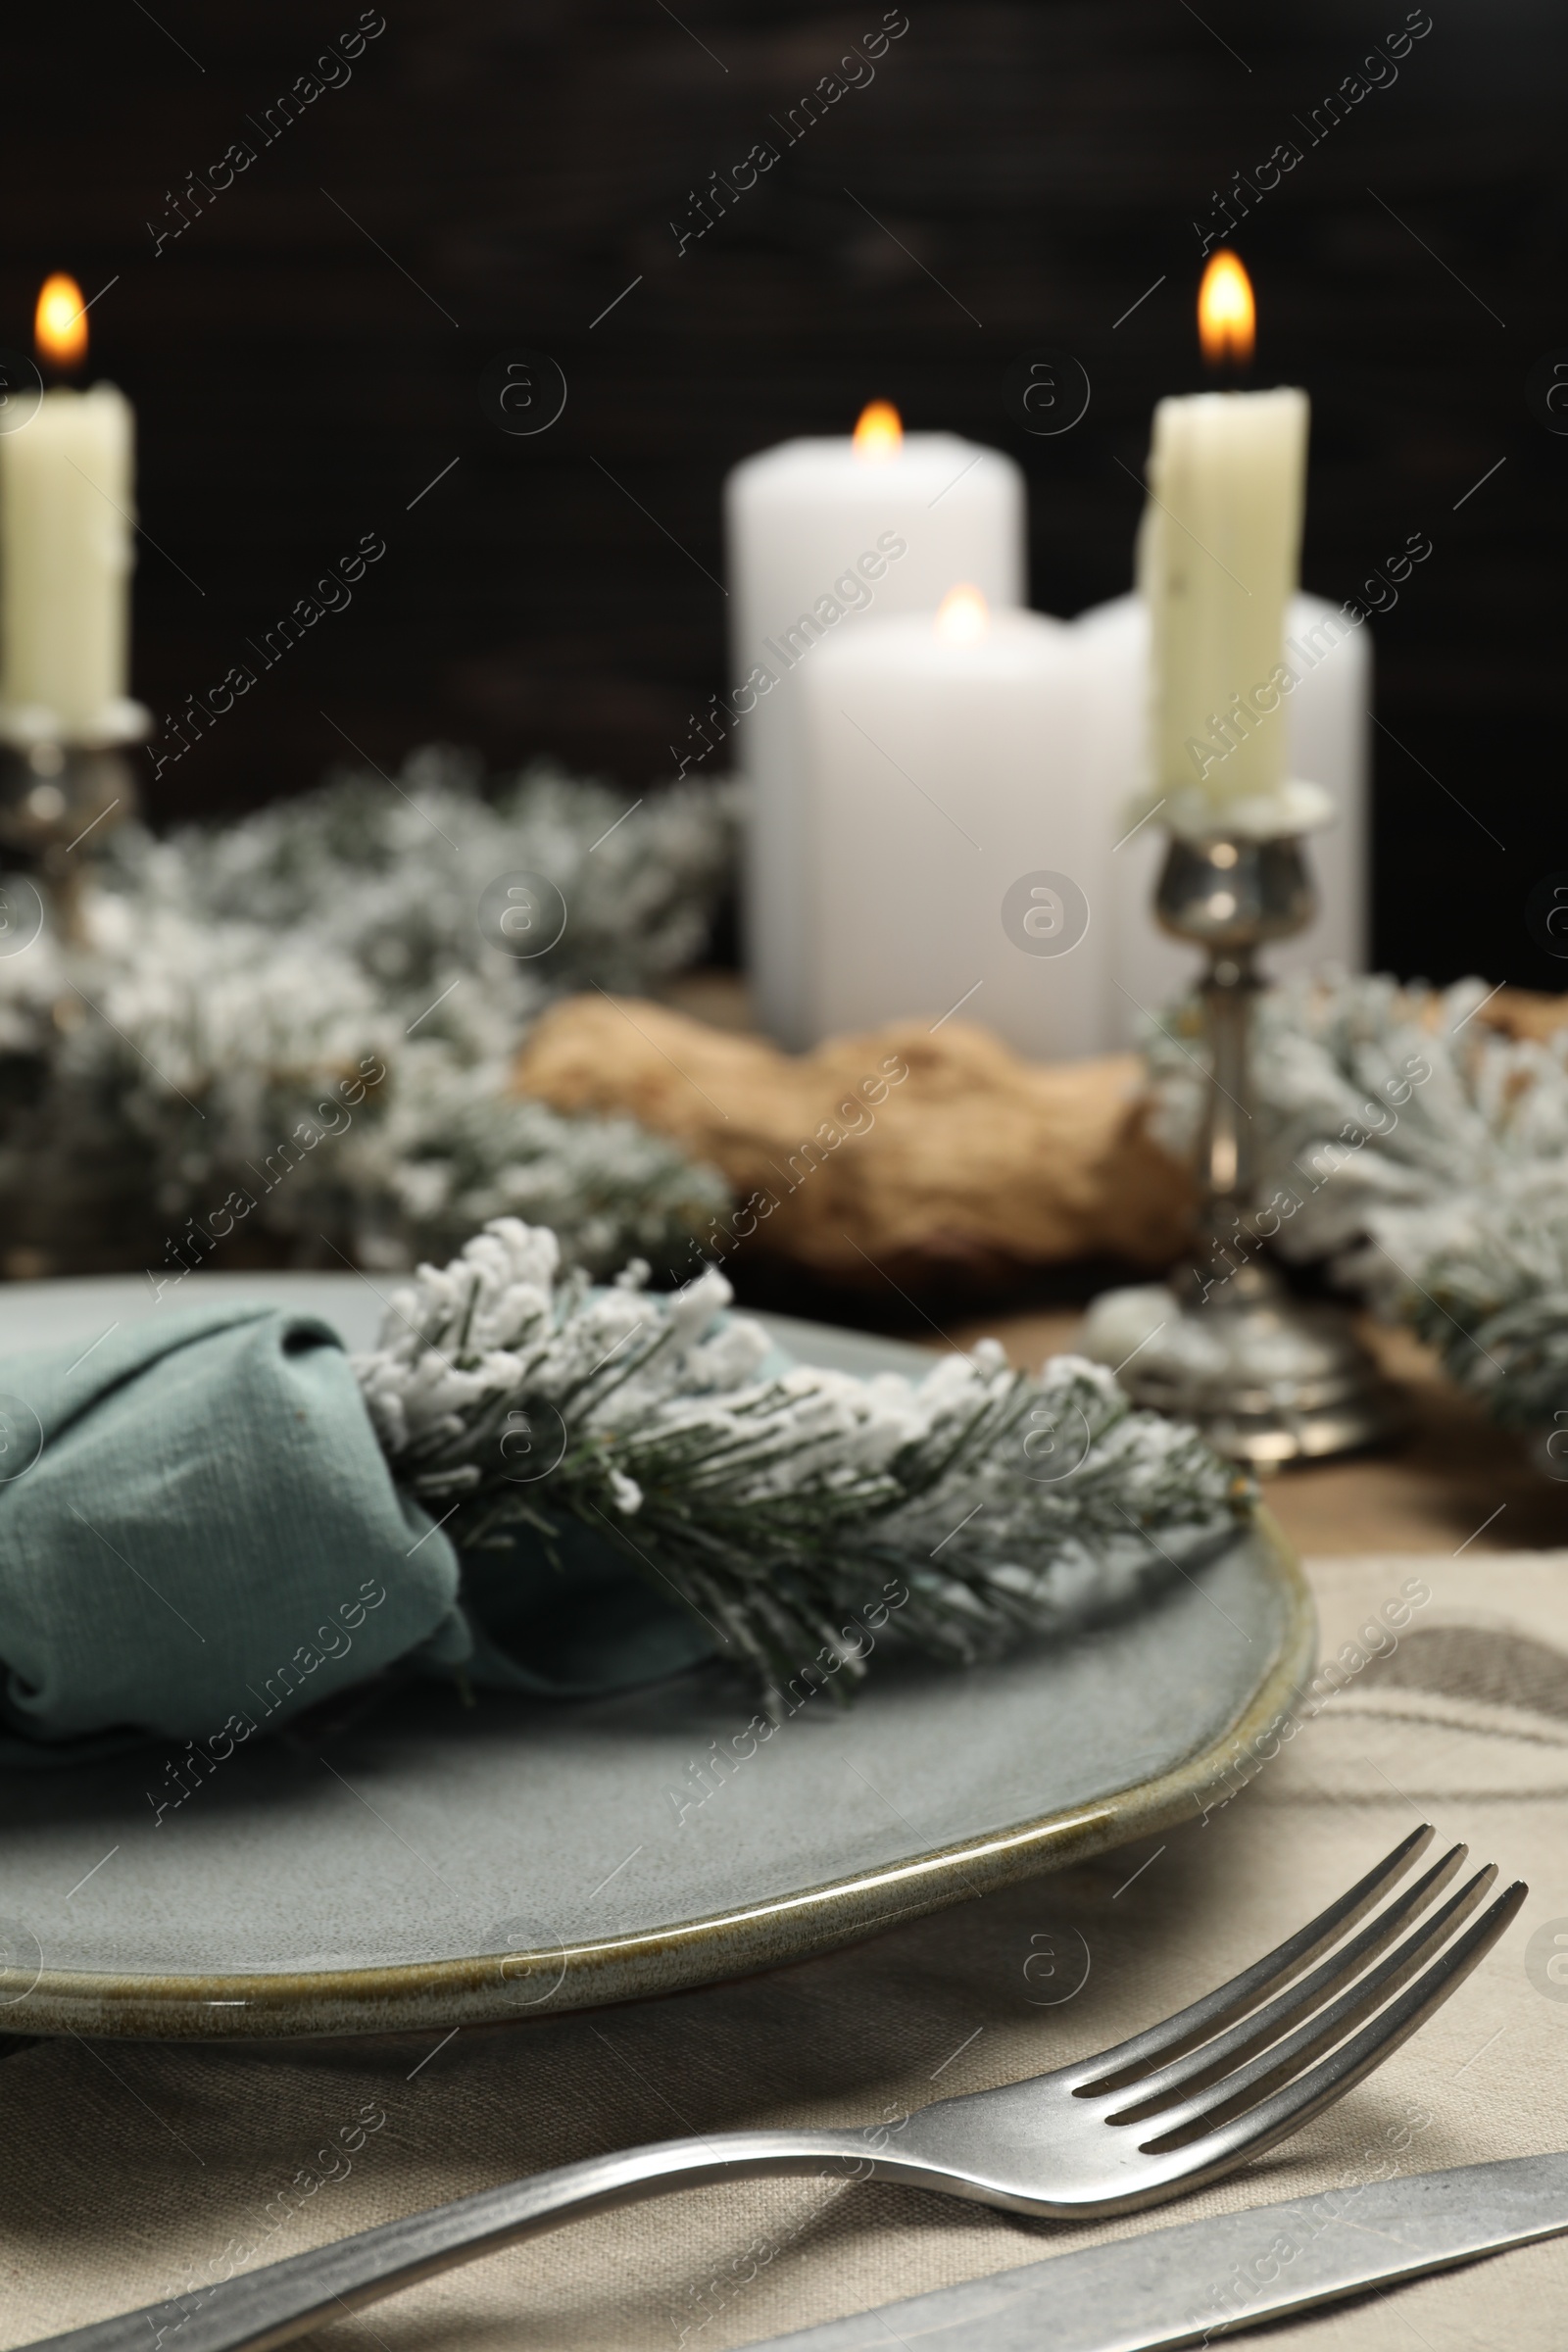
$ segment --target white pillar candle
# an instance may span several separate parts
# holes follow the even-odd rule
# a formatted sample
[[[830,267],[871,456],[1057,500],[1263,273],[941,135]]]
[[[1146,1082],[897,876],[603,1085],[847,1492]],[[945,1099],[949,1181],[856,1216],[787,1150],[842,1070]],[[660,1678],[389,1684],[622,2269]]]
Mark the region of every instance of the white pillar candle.
[[[1160,822],[1196,835],[1229,828],[1259,836],[1307,829],[1327,814],[1321,791],[1286,775],[1283,656],[1286,605],[1298,586],[1308,416],[1304,392],[1283,388],[1259,393],[1205,393],[1157,403],[1148,470],[1150,495],[1139,539],[1139,585],[1151,618],[1148,805],[1160,804]]]
[[[752,786],[752,814],[742,879],[746,949],[760,1021],[786,1046],[802,1047],[815,1031],[808,1006],[813,985],[808,955],[800,686],[829,644],[886,614],[933,611],[956,581],[972,581],[994,608],[1021,604],[1025,586],[1025,494],[1021,473],[1008,458],[946,433],[901,435],[896,414],[875,403],[854,438],[795,440],[748,460],[732,470],[725,487],[732,689],[740,766]]]
[[[935,1029],[952,1017],[982,1022],[1030,1056],[1070,1056],[1096,1048],[1105,986],[1102,893],[1110,841],[1083,788],[1076,637],[1064,624],[1020,610],[988,613],[974,591],[958,589],[935,615],[875,616],[814,651],[800,679],[806,741],[805,1025],[808,1039],[892,1018],[918,1017]]]
[[[1193,950],[1159,930],[1152,906],[1165,849],[1164,810],[1126,839],[1139,787],[1147,781],[1146,713],[1150,698],[1149,612],[1138,595],[1127,595],[1087,612],[1074,622],[1086,706],[1084,790],[1100,814],[1109,855],[1105,892],[1107,983],[1102,1041],[1106,1049],[1134,1042],[1143,1012],[1153,1013],[1191,988],[1196,970]],[[1284,659],[1297,680],[1283,700],[1285,773],[1319,783],[1333,804],[1333,820],[1313,836],[1307,852],[1319,894],[1318,911],[1304,932],[1269,947],[1267,971],[1281,976],[1335,965],[1351,972],[1365,971],[1369,953],[1369,801],[1372,651],[1369,628],[1348,622],[1342,609],[1298,592],[1286,607]]]
[[[101,383],[84,392],[63,387],[44,393],[30,417],[0,437],[0,734],[22,743],[48,740],[85,746],[123,740],[141,715],[126,700],[134,486],[134,419],[130,405],[114,386]],[[52,280],[39,304],[40,339],[47,329],[52,296],[71,357],[85,349],[81,313],[70,317],[70,281]]]

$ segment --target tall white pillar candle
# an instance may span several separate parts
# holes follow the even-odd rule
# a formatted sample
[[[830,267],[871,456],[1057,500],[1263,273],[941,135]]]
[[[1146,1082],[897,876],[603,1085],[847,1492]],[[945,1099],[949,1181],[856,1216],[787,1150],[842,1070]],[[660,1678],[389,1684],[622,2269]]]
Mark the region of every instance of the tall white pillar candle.
[[[116,388],[103,382],[83,392],[62,387],[45,392],[30,417],[0,437],[0,733],[19,741],[52,740],[86,746],[122,740],[137,714],[125,701],[129,652],[129,602],[134,506],[134,417],[129,404]]]
[[[1008,458],[948,434],[901,434],[896,416],[877,403],[852,438],[795,440],[746,461],[725,483],[727,572],[731,601],[731,701],[739,715],[735,745],[752,792],[752,813],[742,880],[747,955],[760,1020],[781,1043],[800,1048],[813,1032],[805,892],[801,684],[830,644],[887,614],[933,611],[956,581],[972,581],[993,608],[1019,605],[1025,590],[1025,494],[1021,473]]]
[[[938,614],[876,617],[816,650],[801,675],[806,750],[805,1026],[809,1039],[893,1018],[918,1017],[936,1030],[952,1017],[982,1022],[1030,1056],[1070,1056],[1096,1048],[1104,989],[1103,873],[1110,843],[1083,787],[1075,632],[1037,613],[1004,610],[989,614],[972,590],[958,589]]]

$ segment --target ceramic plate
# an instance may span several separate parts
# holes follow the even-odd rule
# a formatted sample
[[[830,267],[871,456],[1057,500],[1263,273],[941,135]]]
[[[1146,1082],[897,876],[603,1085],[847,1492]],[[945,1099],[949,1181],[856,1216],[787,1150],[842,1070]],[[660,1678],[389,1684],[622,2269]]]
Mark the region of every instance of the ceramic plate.
[[[848,1711],[821,1692],[762,1742],[739,1688],[702,1670],[615,1699],[554,1705],[486,1693],[472,1712],[436,1686],[369,1711],[328,1740],[241,1747],[159,1828],[148,1796],[163,1749],[98,1766],[0,1776],[0,2026],[26,2033],[218,2037],[424,2029],[551,2013],[677,1989],[806,1956],[1008,1881],[1082,1858],[1193,1816],[1236,1746],[1285,1706],[1310,1669],[1314,1624],[1300,1571],[1267,1521],[1117,1621],[962,1674],[891,1653]],[[152,1311],[147,1284],[130,1278],[0,1286],[0,1348],[91,1342],[111,1324]],[[368,1281],[349,1275],[191,1276],[179,1301],[250,1295],[319,1312],[355,1347],[373,1337],[381,1301]],[[764,1317],[796,1355],[858,1372],[928,1367],[925,1350]]]

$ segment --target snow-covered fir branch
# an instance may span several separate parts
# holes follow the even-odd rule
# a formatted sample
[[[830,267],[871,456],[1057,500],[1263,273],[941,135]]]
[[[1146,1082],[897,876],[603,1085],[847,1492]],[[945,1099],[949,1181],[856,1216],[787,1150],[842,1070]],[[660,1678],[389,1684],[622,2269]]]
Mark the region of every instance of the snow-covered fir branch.
[[[211,1251],[213,1232],[270,1235],[270,1250],[328,1256],[319,1236],[363,1263],[407,1267],[419,1251],[452,1250],[489,1216],[512,1212],[553,1225],[577,1262],[609,1269],[636,1250],[671,1267],[729,1196],[719,1177],[625,1120],[567,1119],[511,1093],[511,1064],[525,1027],[556,995],[586,984],[642,990],[697,954],[731,864],[736,816],[733,787],[685,784],[631,808],[632,796],[537,768],[484,799],[473,764],[449,753],[419,753],[396,782],[351,776],[218,830],[188,829],[161,842],[133,827],[113,837],[84,904],[85,941],[69,947],[49,933],[0,963],[0,1194],[11,1241],[38,1242],[65,1262],[105,1243],[170,1276]],[[567,928],[551,954],[520,962],[484,936],[475,914],[485,885],[517,870],[548,875],[567,901]]]
[[[1291,981],[1259,1001],[1254,1064],[1260,1199],[1279,1219],[1274,1246],[1298,1262],[1322,1258],[1385,1315],[1404,1317],[1439,1351],[1451,1378],[1484,1399],[1498,1420],[1522,1427],[1568,1421],[1568,1029],[1544,1041],[1510,1039],[1473,1019],[1494,990],[1477,978],[1437,990],[1377,977]],[[1200,1110],[1200,1088],[1188,1054],[1199,1024],[1192,1008],[1178,1008],[1147,1038],[1167,1141],[1190,1149]]]
[[[646,1292],[647,1265],[631,1264],[609,1290],[591,1291],[580,1273],[562,1276],[553,1234],[499,1218],[443,1269],[428,1265],[392,1298],[378,1348],[355,1361],[363,1392],[394,1475],[469,1550],[526,1525],[544,1540],[568,1519],[617,1543],[664,1592],[676,1592],[735,1660],[775,1681],[826,1646],[858,1675],[864,1662],[846,1646],[845,1618],[896,1572],[909,1591],[899,1624],[927,1650],[962,1663],[1111,1601],[1170,1571],[1172,1544],[1191,1552],[1224,1534],[1250,1505],[1250,1485],[1184,1427],[1130,1408],[1108,1372],[1078,1357],[1056,1358],[1036,1381],[1008,1369],[996,1344],[938,1359],[923,1380],[769,1365],[773,1343],[758,1323],[724,1316],[730,1287],[711,1269],[670,1299]]]

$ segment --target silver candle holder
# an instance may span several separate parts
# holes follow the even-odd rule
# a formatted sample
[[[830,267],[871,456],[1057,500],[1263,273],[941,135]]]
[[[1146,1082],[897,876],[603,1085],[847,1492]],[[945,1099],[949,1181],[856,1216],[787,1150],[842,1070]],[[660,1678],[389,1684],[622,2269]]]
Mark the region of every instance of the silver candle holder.
[[[81,895],[87,859],[111,827],[136,814],[140,802],[131,763],[120,744],[79,745],[45,740],[0,743],[0,855],[7,862],[20,858],[47,888],[61,934],[74,940],[81,935]]]
[[[1173,835],[1156,892],[1155,910],[1162,929],[1202,949],[1207,964],[1200,984],[1209,1057],[1197,1167],[1200,1199],[1193,1252],[1171,1277],[1167,1293],[1111,1294],[1093,1310],[1088,1346],[1095,1354],[1110,1354],[1131,1327],[1118,1301],[1159,1312],[1118,1374],[1136,1402],[1196,1423],[1219,1452],[1260,1468],[1349,1451],[1380,1439],[1398,1423],[1395,1399],[1341,1307],[1295,1300],[1265,1254],[1255,1192],[1255,1104],[1251,1056],[1251,1004],[1265,983],[1255,962],[1260,947],[1302,930],[1317,904],[1302,842],[1293,835],[1261,839],[1217,835],[1198,840]]]

